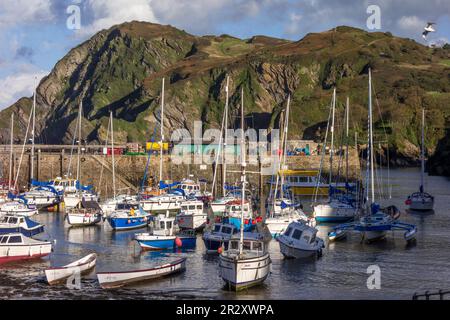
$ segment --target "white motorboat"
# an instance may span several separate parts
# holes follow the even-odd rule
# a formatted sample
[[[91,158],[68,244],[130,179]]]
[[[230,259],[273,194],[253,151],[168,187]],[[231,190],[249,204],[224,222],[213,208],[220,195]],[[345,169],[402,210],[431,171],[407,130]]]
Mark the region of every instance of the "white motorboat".
[[[97,202],[93,201],[88,201],[82,200],[76,208],[71,208],[66,210],[66,218],[68,223],[72,226],[89,226],[97,224],[101,222],[103,214]]]
[[[0,214],[4,214],[29,217],[38,214],[38,210],[35,205],[24,203],[26,202],[20,199],[4,203],[0,208]]]
[[[263,235],[258,233],[244,233],[245,190],[247,184],[246,177],[246,153],[247,153],[244,135],[241,135],[241,176],[242,192],[239,206],[240,208],[240,232],[229,240],[227,248],[223,247],[220,255],[219,272],[228,289],[237,291],[242,289],[261,284],[271,272],[271,260]],[[242,88],[241,99],[241,128],[244,129],[244,112],[243,99],[244,95]]]
[[[177,211],[181,209],[181,204],[186,198],[182,195],[171,193],[167,193],[147,198],[140,201],[140,203],[143,209],[148,212],[156,212]]]
[[[349,202],[344,202],[337,199],[332,199],[328,202],[314,206],[314,216],[317,222],[343,222],[348,221],[354,219],[358,212],[359,212],[359,208],[355,205]]]
[[[303,221],[295,221],[290,223],[285,232],[276,238],[279,243],[281,253],[287,258],[302,258],[316,255],[319,256],[322,254],[322,250],[324,246],[324,241],[316,236],[318,230],[315,228],[308,225]]]
[[[300,220],[304,221],[311,225],[315,226],[315,220],[312,218],[308,218],[305,214],[301,209],[289,208],[291,210],[285,211],[281,214],[276,215],[266,218],[265,223],[270,232],[273,237],[277,237],[286,230],[289,224],[295,221]]]
[[[31,237],[37,234],[44,232],[44,225],[38,223],[34,221],[27,217],[11,215],[2,215],[0,218],[0,234],[4,234],[13,233],[19,232],[28,237]]]
[[[57,204],[60,202],[60,198],[56,191],[52,191],[51,188],[41,187],[34,187],[29,191],[24,193],[23,196],[26,199],[31,201],[39,208],[43,208]]]
[[[207,220],[207,214],[204,210],[204,205],[203,201],[199,200],[187,200],[182,203],[180,213],[176,217],[176,221],[178,225],[181,229],[190,229],[199,230],[205,227]]]
[[[95,268],[97,256],[95,253],[92,253],[76,261],[61,267],[53,267],[45,269],[45,273],[47,281],[50,285],[58,284],[77,274],[82,275],[88,274],[90,272]]]
[[[267,278],[271,270],[271,260],[268,252],[267,245],[262,239],[258,233],[249,233],[245,232],[243,238],[243,242],[238,234],[229,241],[227,249],[224,249],[220,256],[219,269],[220,267],[220,275],[229,290],[237,291],[260,284]]]
[[[13,233],[9,234],[0,235],[0,264],[14,261],[23,260],[33,259],[42,257],[46,256],[50,254],[52,250],[52,244],[51,242],[35,240],[36,239],[29,238],[20,233]]]

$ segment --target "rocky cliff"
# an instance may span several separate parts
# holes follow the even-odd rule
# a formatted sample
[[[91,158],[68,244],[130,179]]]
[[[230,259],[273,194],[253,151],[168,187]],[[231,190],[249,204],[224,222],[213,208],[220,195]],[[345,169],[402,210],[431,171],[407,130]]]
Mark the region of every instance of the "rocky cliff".
[[[387,142],[402,165],[417,160],[420,128],[420,109],[425,106],[427,113],[426,141],[431,155],[438,141],[444,137],[450,114],[450,49],[429,48],[408,39],[397,38],[388,33],[369,32],[349,27],[339,27],[326,32],[309,34],[299,41],[289,41],[261,36],[243,40],[226,35],[218,36],[194,36],[173,27],[141,22],[129,22],[100,32],[68,53],[40,83],[37,92],[37,124],[36,133],[40,143],[71,143],[80,101],[83,102],[83,136],[91,143],[105,140],[109,111],[113,111],[115,119],[115,137],[117,142],[138,141],[142,143],[150,138],[160,119],[159,107],[162,77],[166,79],[164,128],[168,134],[176,128],[185,128],[192,131],[194,120],[202,120],[205,128],[220,127],[225,99],[225,78],[230,75],[230,96],[232,123],[237,121],[241,89],[243,89],[247,124],[256,128],[277,128],[280,113],[285,106],[288,93],[292,96],[290,127],[290,138],[319,138],[326,124],[333,87],[337,86],[338,102],[338,126],[342,123],[345,100],[349,95],[351,110],[351,137],[356,131],[363,144],[367,125],[367,75],[369,67],[373,69],[374,103],[376,139],[381,145]],[[23,139],[32,99],[25,97],[0,113],[0,140],[7,144],[9,139],[9,118],[12,111],[16,114],[15,133],[17,141]]]

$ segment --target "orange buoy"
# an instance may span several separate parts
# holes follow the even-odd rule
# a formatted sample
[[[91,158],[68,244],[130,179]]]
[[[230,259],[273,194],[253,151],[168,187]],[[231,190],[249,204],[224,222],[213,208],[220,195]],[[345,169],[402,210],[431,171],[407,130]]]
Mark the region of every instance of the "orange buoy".
[[[178,248],[182,247],[182,240],[178,237],[176,237],[175,242],[175,243]]]
[[[222,246],[221,248],[220,246],[217,251],[220,255],[221,254],[223,250]]]

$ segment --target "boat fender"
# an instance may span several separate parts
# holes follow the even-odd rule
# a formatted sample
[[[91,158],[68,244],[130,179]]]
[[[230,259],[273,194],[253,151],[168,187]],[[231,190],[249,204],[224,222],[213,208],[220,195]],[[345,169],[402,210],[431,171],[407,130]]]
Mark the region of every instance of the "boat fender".
[[[131,222],[131,220],[127,220],[127,224],[130,224]]]
[[[175,242],[176,246],[179,248],[183,247],[182,246],[182,240],[178,237],[176,237]]]
[[[217,250],[217,251],[220,255],[223,251],[223,248],[221,247],[220,246]]]

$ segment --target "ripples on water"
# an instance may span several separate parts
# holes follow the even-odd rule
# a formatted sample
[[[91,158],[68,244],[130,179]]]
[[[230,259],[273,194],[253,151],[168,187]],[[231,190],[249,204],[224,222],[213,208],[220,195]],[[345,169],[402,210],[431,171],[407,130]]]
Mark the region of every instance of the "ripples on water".
[[[218,256],[205,256],[203,243],[199,234],[195,250],[168,252],[148,252],[140,254],[138,246],[132,240],[135,231],[112,232],[107,222],[98,226],[83,228],[69,228],[64,224],[64,213],[43,213],[33,218],[46,225],[46,236],[57,240],[50,257],[36,261],[4,265],[0,267],[0,298],[31,299],[128,299],[281,299],[411,299],[414,292],[441,289],[450,289],[450,223],[449,219],[450,205],[450,180],[442,177],[428,177],[425,189],[435,196],[435,213],[427,216],[405,212],[400,219],[406,222],[416,224],[418,228],[416,245],[407,246],[401,231],[388,236],[385,241],[369,245],[361,243],[359,237],[355,233],[345,241],[328,244],[321,259],[291,260],[283,259],[276,241],[272,240],[270,244],[272,262],[272,273],[263,285],[237,294],[223,290],[223,283],[218,274]],[[114,271],[147,268],[168,262],[179,257],[187,257],[187,272],[175,276],[115,290],[102,290],[97,283],[95,272],[82,279],[82,290],[71,290],[63,286],[47,286],[43,271],[46,267],[67,264],[93,251],[98,254],[96,271]],[[392,187],[392,198],[389,204],[397,205],[404,212],[406,196],[418,188],[419,174],[417,169],[391,170]],[[367,290],[367,267],[374,264],[381,268],[381,290]],[[320,225],[318,234],[325,239],[330,226]],[[310,208],[306,202],[305,212]]]

